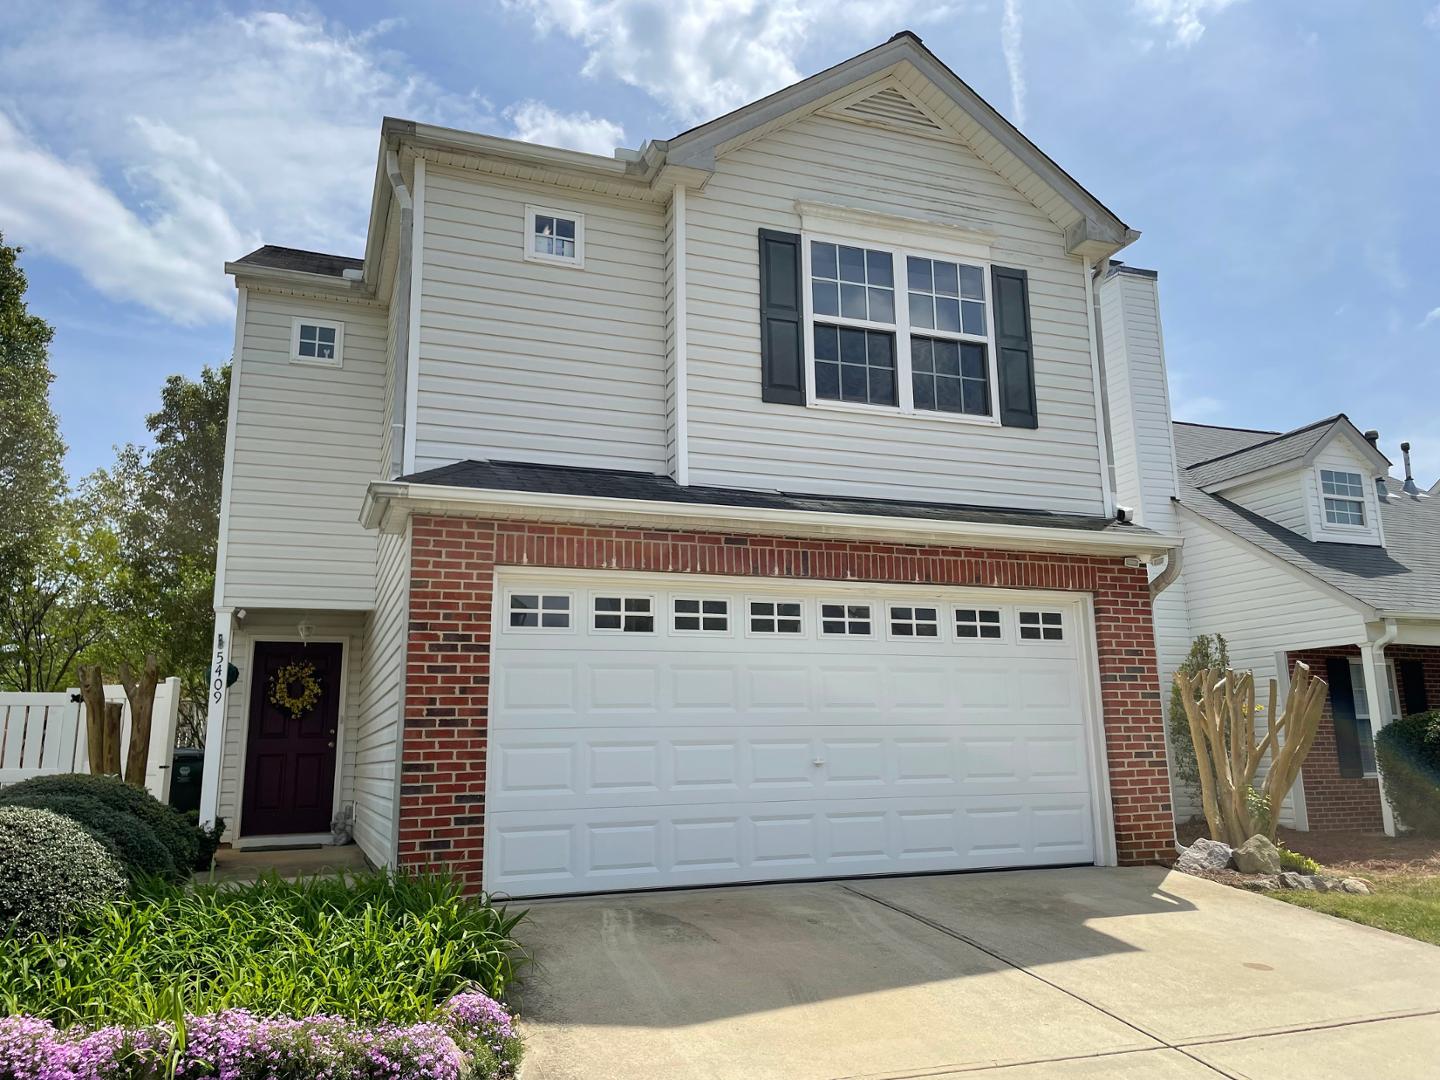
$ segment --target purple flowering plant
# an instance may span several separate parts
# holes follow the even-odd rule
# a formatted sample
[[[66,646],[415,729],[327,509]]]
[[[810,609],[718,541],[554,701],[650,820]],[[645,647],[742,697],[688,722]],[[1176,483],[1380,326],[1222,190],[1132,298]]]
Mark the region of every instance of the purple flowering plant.
[[[339,1016],[258,1017],[240,1008],[187,1018],[176,1024],[57,1028],[47,1020],[22,1015],[0,1019],[0,1080],[378,1080],[509,1080],[514,1077],[522,1048],[510,1013],[503,1005],[478,990],[456,993],[438,1011],[434,1020],[403,1025],[391,1023],[364,1024]]]

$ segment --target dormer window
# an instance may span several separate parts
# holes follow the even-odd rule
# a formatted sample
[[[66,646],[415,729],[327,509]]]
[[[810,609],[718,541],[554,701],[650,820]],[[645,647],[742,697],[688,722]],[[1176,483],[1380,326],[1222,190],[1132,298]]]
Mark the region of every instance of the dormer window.
[[[524,256],[526,260],[582,268],[584,263],[584,216],[577,213],[539,206],[526,206],[525,219],[525,241]]]
[[[1321,468],[1320,474],[1325,524],[1362,528],[1366,526],[1364,503],[1364,477],[1358,473]]]

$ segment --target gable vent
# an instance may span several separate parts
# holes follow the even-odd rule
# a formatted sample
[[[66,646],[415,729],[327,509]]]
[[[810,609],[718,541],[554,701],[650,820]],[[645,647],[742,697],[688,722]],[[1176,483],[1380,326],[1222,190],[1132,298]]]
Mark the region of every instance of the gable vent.
[[[862,122],[881,124],[931,132],[939,132],[944,130],[913,102],[894,87],[888,87],[855,102],[840,110],[839,115]]]

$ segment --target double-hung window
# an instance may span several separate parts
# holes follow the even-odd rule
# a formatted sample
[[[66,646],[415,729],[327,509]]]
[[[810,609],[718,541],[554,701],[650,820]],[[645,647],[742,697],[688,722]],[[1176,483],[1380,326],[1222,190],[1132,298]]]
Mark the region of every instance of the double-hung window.
[[[1364,504],[1364,479],[1360,473],[1327,469],[1320,469],[1320,475],[1325,521],[1327,525],[1335,525],[1365,527],[1366,523]]]
[[[993,355],[986,266],[902,248],[840,242],[811,237],[806,240],[813,401],[894,409],[900,412],[994,420]]]

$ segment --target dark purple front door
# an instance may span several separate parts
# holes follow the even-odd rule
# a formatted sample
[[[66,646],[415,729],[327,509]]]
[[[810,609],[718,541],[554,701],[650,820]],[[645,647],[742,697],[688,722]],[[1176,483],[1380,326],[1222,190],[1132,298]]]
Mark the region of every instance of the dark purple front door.
[[[328,832],[332,822],[342,647],[339,643],[261,642],[255,645],[249,712],[241,824],[241,834],[250,837]],[[321,689],[315,704],[297,715],[271,702],[277,672],[293,663],[313,664],[313,676]],[[304,685],[290,683],[291,697],[298,697]]]

